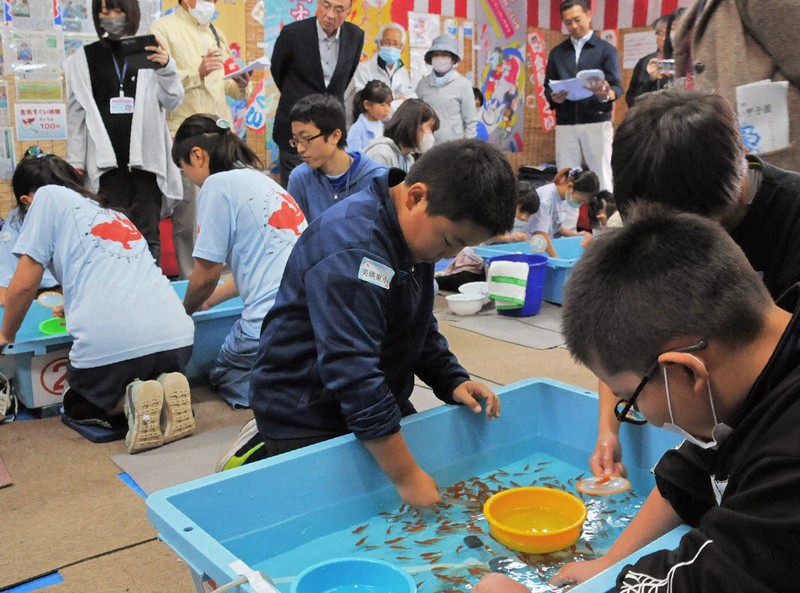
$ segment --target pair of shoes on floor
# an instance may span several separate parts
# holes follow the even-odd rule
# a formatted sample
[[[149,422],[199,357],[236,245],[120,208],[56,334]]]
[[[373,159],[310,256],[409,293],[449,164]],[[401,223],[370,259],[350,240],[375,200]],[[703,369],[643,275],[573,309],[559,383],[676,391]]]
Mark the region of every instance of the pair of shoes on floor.
[[[191,397],[189,383],[184,375],[177,372],[161,374],[157,380],[142,381],[138,379],[127,386],[124,403],[125,414],[128,420],[128,431],[126,437],[126,444],[129,454],[154,448],[185,437],[193,433],[195,426],[191,406]]]
[[[252,419],[244,425],[236,439],[229,449],[217,463],[215,467],[215,472],[220,472],[239,467],[245,464],[267,458],[266,444],[259,434],[255,419]]]

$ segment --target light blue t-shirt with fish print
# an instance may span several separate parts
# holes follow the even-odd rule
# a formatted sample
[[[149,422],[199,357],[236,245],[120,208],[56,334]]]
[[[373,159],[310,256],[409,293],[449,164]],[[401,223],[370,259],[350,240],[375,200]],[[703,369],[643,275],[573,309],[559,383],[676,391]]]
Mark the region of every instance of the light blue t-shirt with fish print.
[[[194,337],[194,322],[185,312],[181,301],[149,252],[146,239],[122,213],[100,207],[98,203],[67,188],[50,185],[37,190],[14,249],[15,255],[27,255],[51,270],[63,288],[67,332],[75,339],[68,358],[75,368],[92,368],[191,345]]]

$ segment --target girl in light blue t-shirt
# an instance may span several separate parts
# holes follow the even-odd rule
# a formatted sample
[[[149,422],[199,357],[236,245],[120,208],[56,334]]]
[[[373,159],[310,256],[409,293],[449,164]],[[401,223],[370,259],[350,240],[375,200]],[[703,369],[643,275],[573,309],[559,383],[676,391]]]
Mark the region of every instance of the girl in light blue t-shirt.
[[[194,328],[177,295],[151,255],[145,238],[123,213],[106,207],[102,198],[85,189],[81,176],[62,158],[30,149],[15,170],[11,186],[19,206],[28,209],[13,251],[20,259],[8,287],[0,335],[0,349],[15,339],[47,267],[63,288],[66,330],[73,338],[67,365],[67,388],[63,398],[64,417],[68,425],[90,436],[80,425],[101,426],[109,438],[125,436],[128,450],[132,453],[187,436],[194,430],[188,381],[182,373],[193,349]]]
[[[245,305],[241,316],[227,337],[210,371],[210,382],[227,402],[235,407],[249,407],[248,394],[250,371],[256,357],[262,321],[274,302],[286,262],[298,236],[306,227],[305,217],[291,196],[263,172],[263,165],[258,157],[230,128],[228,122],[197,113],[187,118],[177,131],[172,151],[173,160],[199,188],[197,220],[198,235],[193,254],[194,264],[184,302],[186,312],[204,310],[235,296],[240,295]],[[223,266],[228,263],[233,275],[219,285]]]

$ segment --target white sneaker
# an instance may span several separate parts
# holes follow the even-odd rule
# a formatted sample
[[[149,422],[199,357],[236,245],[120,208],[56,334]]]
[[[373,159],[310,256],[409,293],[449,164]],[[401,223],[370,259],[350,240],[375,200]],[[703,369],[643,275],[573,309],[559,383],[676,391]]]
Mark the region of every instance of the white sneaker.
[[[162,387],[164,396],[164,404],[161,414],[160,422],[164,437],[164,443],[169,443],[190,435],[194,432],[195,424],[191,406],[191,396],[189,383],[186,377],[178,372],[160,374],[157,380]]]
[[[151,380],[145,381],[137,380],[127,385],[124,403],[124,409],[128,422],[128,431],[125,439],[127,448],[131,454],[161,446],[164,442],[164,438],[160,424],[161,411],[164,399],[164,394],[161,384],[157,381]]]

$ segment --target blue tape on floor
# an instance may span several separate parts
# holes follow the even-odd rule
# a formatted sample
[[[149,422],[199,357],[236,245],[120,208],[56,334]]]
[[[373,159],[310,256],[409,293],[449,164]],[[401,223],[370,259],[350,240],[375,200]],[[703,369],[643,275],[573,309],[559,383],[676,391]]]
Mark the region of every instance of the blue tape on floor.
[[[65,582],[61,576],[60,573],[56,572],[27,582],[18,586],[5,590],[8,593],[27,593],[45,588],[54,585]]]
[[[123,472],[119,474],[118,473],[118,477],[133,490],[143,498],[147,500],[147,495],[129,474]]]

